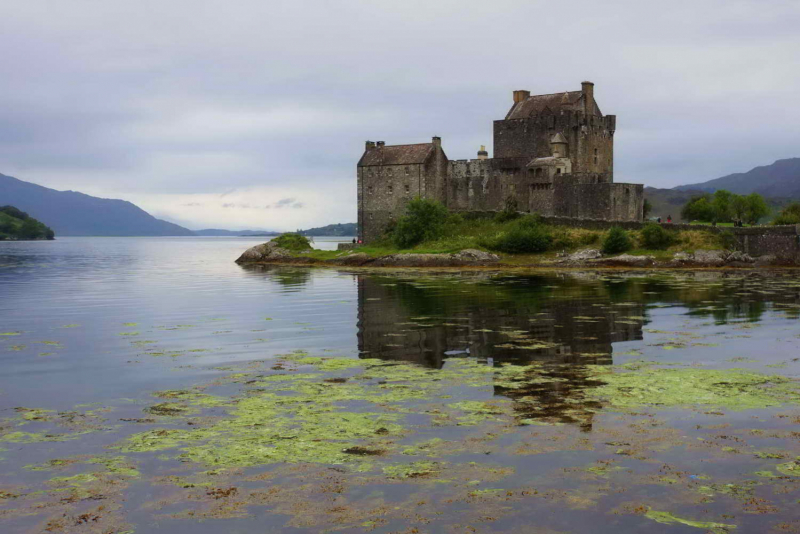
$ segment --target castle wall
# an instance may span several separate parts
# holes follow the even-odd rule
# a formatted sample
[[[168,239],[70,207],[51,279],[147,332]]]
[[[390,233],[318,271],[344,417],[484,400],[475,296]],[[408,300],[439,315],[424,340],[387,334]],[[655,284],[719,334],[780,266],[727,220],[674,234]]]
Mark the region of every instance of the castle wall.
[[[576,183],[566,180],[554,182],[554,215],[580,219],[601,219],[617,221],[641,221],[644,196],[643,185],[639,184],[607,183],[594,184]]]
[[[358,196],[358,218],[360,233],[359,238],[366,242],[373,241],[381,236],[388,224],[402,214],[408,201],[418,196],[425,196],[425,188],[428,171],[423,164],[414,165],[399,165],[358,167],[358,174],[359,191]]]

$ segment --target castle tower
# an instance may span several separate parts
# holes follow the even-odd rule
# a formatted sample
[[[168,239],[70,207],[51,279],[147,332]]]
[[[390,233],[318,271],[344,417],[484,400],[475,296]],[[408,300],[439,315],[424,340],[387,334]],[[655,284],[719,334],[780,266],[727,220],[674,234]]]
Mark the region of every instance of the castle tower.
[[[559,132],[552,136],[550,141],[551,151],[551,156],[557,158],[565,158],[569,157],[568,150],[568,143],[566,139],[562,133]]]
[[[484,145],[481,145],[480,149],[477,153],[477,159],[480,160],[484,160],[488,159],[488,153],[486,150]]]

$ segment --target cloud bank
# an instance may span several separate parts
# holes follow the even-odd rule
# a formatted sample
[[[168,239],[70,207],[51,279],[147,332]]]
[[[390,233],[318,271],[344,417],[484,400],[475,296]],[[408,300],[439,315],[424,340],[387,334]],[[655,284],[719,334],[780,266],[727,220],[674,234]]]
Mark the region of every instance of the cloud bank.
[[[491,150],[491,121],[505,116],[514,88],[544,93],[579,89],[582,79],[592,79],[602,111],[617,114],[615,178],[661,187],[701,181],[799,155],[800,107],[794,105],[800,81],[800,5],[795,2],[718,0],[661,2],[641,1],[470,1],[406,2],[240,1],[101,2],[74,0],[70,2],[8,2],[1,4],[0,65],[6,75],[0,87],[0,172],[51,187],[131,200],[149,211],[194,228],[208,227],[289,229],[355,220],[355,166],[366,139],[398,143],[424,142],[439,134],[449,158],[469,158],[483,143]]]

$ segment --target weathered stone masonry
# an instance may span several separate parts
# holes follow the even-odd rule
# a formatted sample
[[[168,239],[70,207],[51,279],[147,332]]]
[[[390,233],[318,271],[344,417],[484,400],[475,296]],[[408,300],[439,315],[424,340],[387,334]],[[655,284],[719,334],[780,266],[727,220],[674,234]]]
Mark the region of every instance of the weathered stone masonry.
[[[382,142],[368,142],[357,169],[359,238],[367,243],[381,235],[390,222],[403,214],[407,201],[417,196],[440,201],[453,211],[470,212],[502,209],[511,198],[519,210],[550,216],[617,221],[642,221],[643,188],[641,184],[613,183],[613,138],[616,127],[616,116],[602,114],[594,98],[594,85],[584,81],[581,90],[533,96],[527,91],[513,91],[513,104],[505,118],[494,122],[494,142],[495,158],[490,159],[482,146],[475,160],[448,160],[442,148],[440,138],[434,137],[431,143],[387,146]]]

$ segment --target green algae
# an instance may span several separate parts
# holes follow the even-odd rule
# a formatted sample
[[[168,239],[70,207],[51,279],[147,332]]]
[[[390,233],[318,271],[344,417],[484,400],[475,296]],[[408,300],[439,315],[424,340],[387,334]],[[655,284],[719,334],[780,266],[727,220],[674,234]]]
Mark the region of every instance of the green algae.
[[[721,523],[697,521],[690,520],[679,517],[669,512],[663,512],[650,510],[645,513],[645,517],[663,524],[680,524],[692,527],[706,529],[717,534],[723,534],[729,530],[736,529],[736,525],[725,524]]]
[[[800,477],[800,456],[796,460],[776,465],[775,468],[781,473],[788,476]]]
[[[16,336],[21,335],[21,332],[2,332],[1,334],[0,332],[0,336]]]
[[[735,410],[759,409],[787,404],[800,404],[800,384],[785,377],[763,374],[737,369],[726,370],[645,368],[634,372],[622,372],[596,369],[595,377],[606,383],[588,392],[590,396],[619,408],[632,408],[645,405],[670,407],[685,406],[710,406]]]

